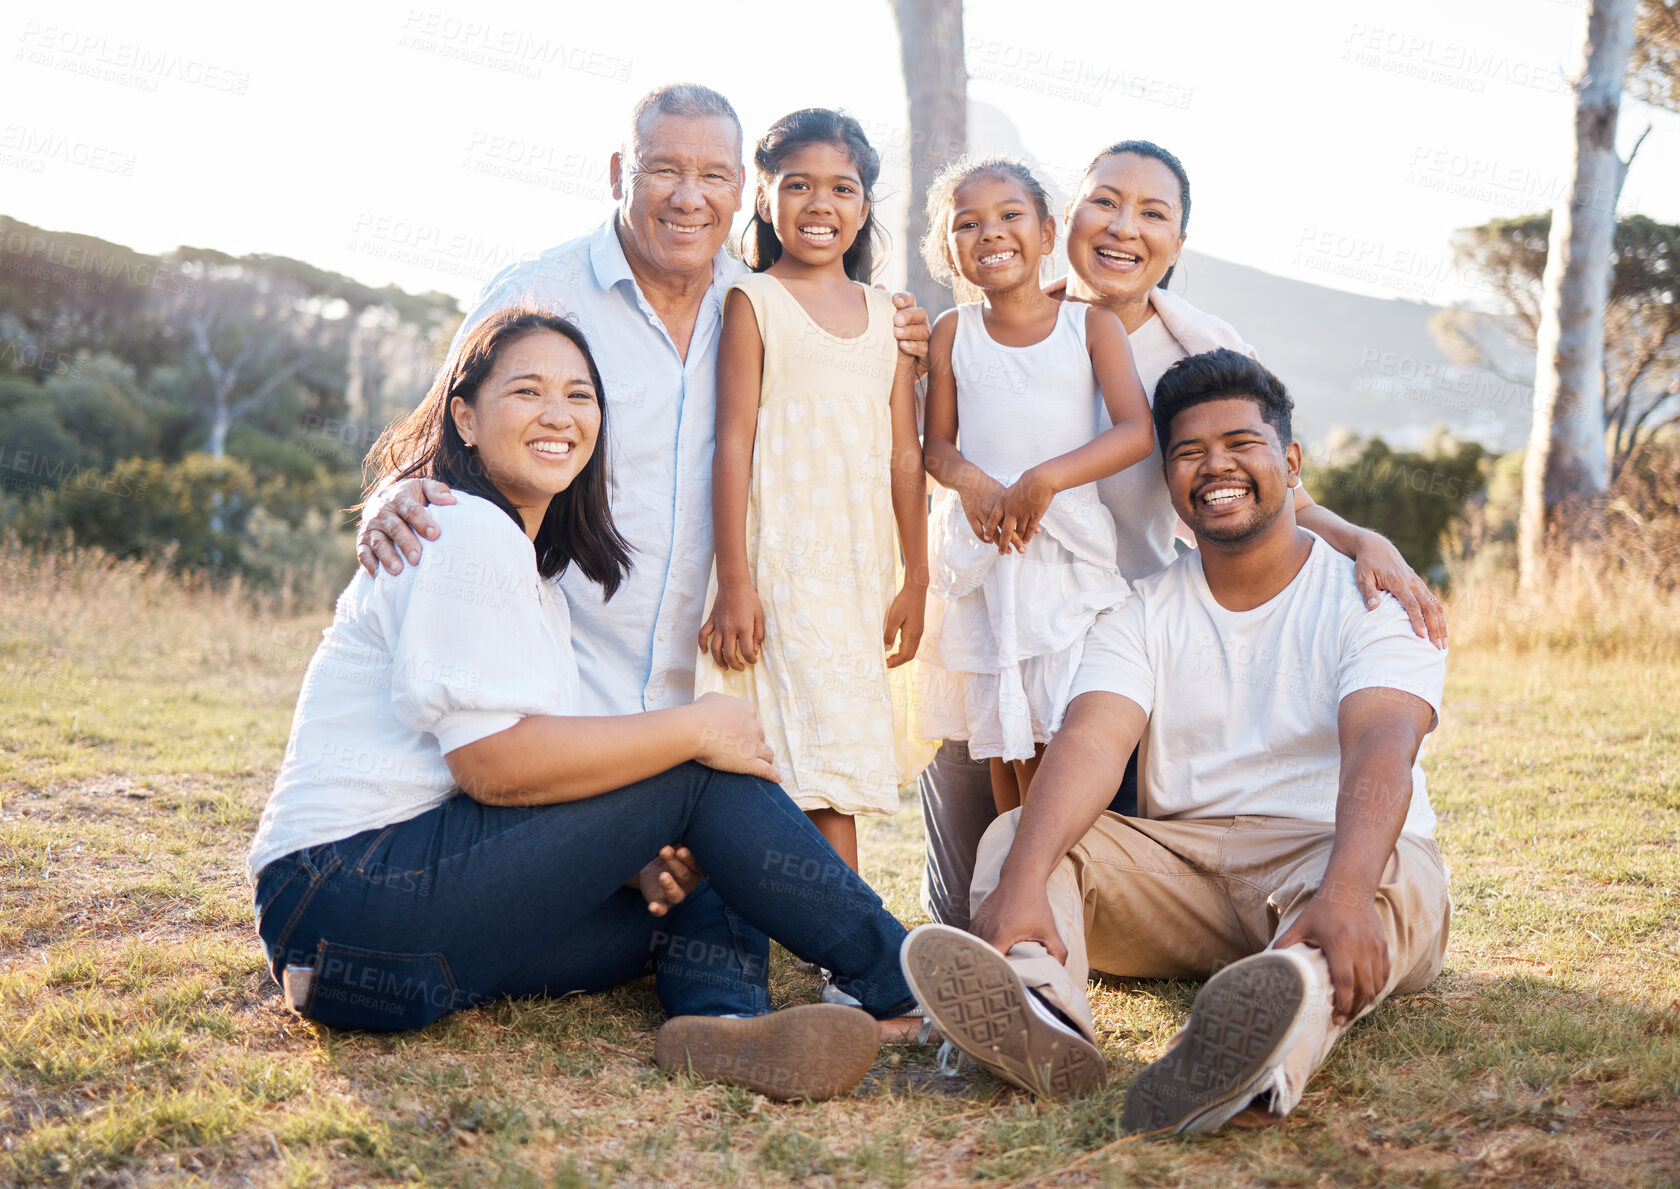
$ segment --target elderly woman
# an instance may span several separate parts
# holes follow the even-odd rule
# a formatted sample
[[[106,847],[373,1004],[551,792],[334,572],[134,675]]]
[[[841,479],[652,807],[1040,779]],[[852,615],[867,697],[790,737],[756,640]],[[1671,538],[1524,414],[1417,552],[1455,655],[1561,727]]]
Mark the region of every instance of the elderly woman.
[[[1070,275],[1048,288],[1052,296],[1104,306],[1118,315],[1128,334],[1137,371],[1150,398],[1161,375],[1178,359],[1222,347],[1255,354],[1230,325],[1201,311],[1165,288],[1184,248],[1191,203],[1189,175],[1176,156],[1152,142],[1130,139],[1105,148],[1088,166],[1064,216]],[[922,901],[935,920],[965,928],[969,921],[969,889],[979,839],[995,816],[986,763],[972,762],[963,743],[946,741],[921,779],[927,845]],[[1380,590],[1392,592],[1407,611],[1418,634],[1444,646],[1446,631],[1440,604],[1391,543],[1377,533],[1352,526],[1296,488],[1296,521],[1357,562],[1356,579],[1368,605],[1375,608]],[[1173,559],[1176,524],[1157,446],[1149,458],[1097,484],[1099,495],[1112,513],[1119,536],[1118,566],[1129,583],[1159,572]],[[1137,813],[1135,761],[1112,808],[1127,815]],[[1108,428],[1106,409],[1098,401],[1099,429]]]
[[[259,936],[294,1008],[336,1028],[417,1029],[450,1012],[502,996],[556,995],[609,988],[650,971],[669,1016],[655,1046],[658,1063],[739,1082],[775,1097],[823,1098],[851,1087],[875,1058],[882,1019],[914,1007],[896,958],[905,931],[784,794],[752,708],[719,694],[673,709],[611,717],[582,717],[568,608],[550,578],[574,565],[610,598],[631,564],[606,505],[606,394],[581,332],[561,317],[510,309],[477,326],[416,411],[389,431],[374,453],[386,480],[417,475],[447,481],[460,498],[433,513],[446,528],[416,568],[352,580],[305,678],[284,762],[249,855]],[[826,969],[865,1009],[817,1003],[770,1014],[757,929]]]

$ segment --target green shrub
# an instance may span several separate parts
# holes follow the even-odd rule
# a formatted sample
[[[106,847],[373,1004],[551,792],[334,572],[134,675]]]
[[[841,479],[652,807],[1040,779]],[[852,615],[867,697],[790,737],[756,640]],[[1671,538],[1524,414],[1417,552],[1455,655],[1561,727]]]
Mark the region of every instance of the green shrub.
[[[1387,536],[1416,571],[1440,583],[1444,578],[1442,534],[1465,513],[1467,503],[1484,489],[1483,449],[1479,444],[1448,439],[1422,451],[1395,451],[1379,437],[1342,445],[1328,462],[1305,469],[1305,483],[1311,496],[1354,524],[1373,529]]]

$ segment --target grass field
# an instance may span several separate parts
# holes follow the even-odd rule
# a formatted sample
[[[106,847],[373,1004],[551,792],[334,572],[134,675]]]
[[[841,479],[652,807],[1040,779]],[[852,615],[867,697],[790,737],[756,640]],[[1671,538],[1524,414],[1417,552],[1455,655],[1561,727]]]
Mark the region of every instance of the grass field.
[[[672,1080],[647,1063],[660,1012],[645,982],[596,997],[489,1005],[404,1037],[329,1033],[288,1014],[263,967],[252,931],[241,857],[282,750],[298,681],[325,617],[274,619],[133,568],[93,562],[74,567],[0,551],[0,1152],[0,1183],[287,1185],[1015,1184],[1276,1185],[1680,1185],[1680,652],[1668,637],[1637,648],[1537,650],[1477,643],[1453,655],[1445,722],[1425,755],[1457,908],[1445,973],[1426,993],[1387,1003],[1351,1031],[1286,1123],[1204,1139],[1143,1143],[1118,1136],[1116,1118],[1131,1073],[1161,1052],[1196,991],[1192,984],[1125,982],[1096,989],[1096,1017],[1113,1075],[1108,1091],[1075,1104],[1042,1105],[981,1075],[940,1076],[927,1049],[890,1048],[854,1095],[820,1105],[776,1105],[737,1089]],[[864,835],[865,872],[907,924],[919,921],[920,816],[909,803]],[[772,975],[780,1001],[814,999],[815,985],[782,956]]]

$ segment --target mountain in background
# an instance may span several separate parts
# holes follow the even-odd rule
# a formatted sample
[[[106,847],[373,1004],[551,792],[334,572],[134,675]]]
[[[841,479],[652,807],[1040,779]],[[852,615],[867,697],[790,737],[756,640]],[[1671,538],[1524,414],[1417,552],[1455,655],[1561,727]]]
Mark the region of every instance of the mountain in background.
[[[1322,446],[1338,428],[1366,437],[1380,436],[1393,447],[1417,449],[1437,425],[1500,454],[1523,446],[1528,436],[1532,386],[1508,382],[1486,369],[1455,366],[1435,343],[1427,324],[1440,307],[1414,301],[1360,296],[1186,251],[1169,287],[1197,306],[1230,322],[1286,384],[1296,399],[1295,430],[1303,445]],[[1049,192],[1051,210],[1060,214],[1079,183],[1081,168],[1039,158],[1028,145],[1011,111],[971,98],[968,111],[969,149],[979,155],[999,153],[1025,161]],[[1515,375],[1532,370],[1532,352],[1500,352]],[[1059,244],[1054,263],[1058,274],[1066,269],[1065,249]]]
[[[1437,424],[1496,453],[1521,447],[1528,434],[1532,388],[1505,380],[1484,369],[1459,367],[1444,354],[1429,332],[1429,320],[1441,307],[1413,301],[1367,297],[1275,275],[1187,250],[1170,287],[1201,309],[1231,323],[1255,347],[1261,360],[1283,380],[1296,400],[1295,433],[1307,445],[1323,443],[1338,426],[1363,436],[1380,436],[1396,447],[1416,448]]]

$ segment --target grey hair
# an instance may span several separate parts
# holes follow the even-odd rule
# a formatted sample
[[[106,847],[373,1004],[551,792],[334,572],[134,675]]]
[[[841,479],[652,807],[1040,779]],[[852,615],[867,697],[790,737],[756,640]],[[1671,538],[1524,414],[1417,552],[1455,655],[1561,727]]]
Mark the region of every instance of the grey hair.
[[[704,85],[693,83],[665,84],[650,91],[639,100],[632,111],[629,139],[624,148],[630,156],[638,145],[646,120],[656,114],[687,118],[723,117],[731,121],[735,128],[738,145],[743,135],[742,123],[732,105],[722,94]]]

